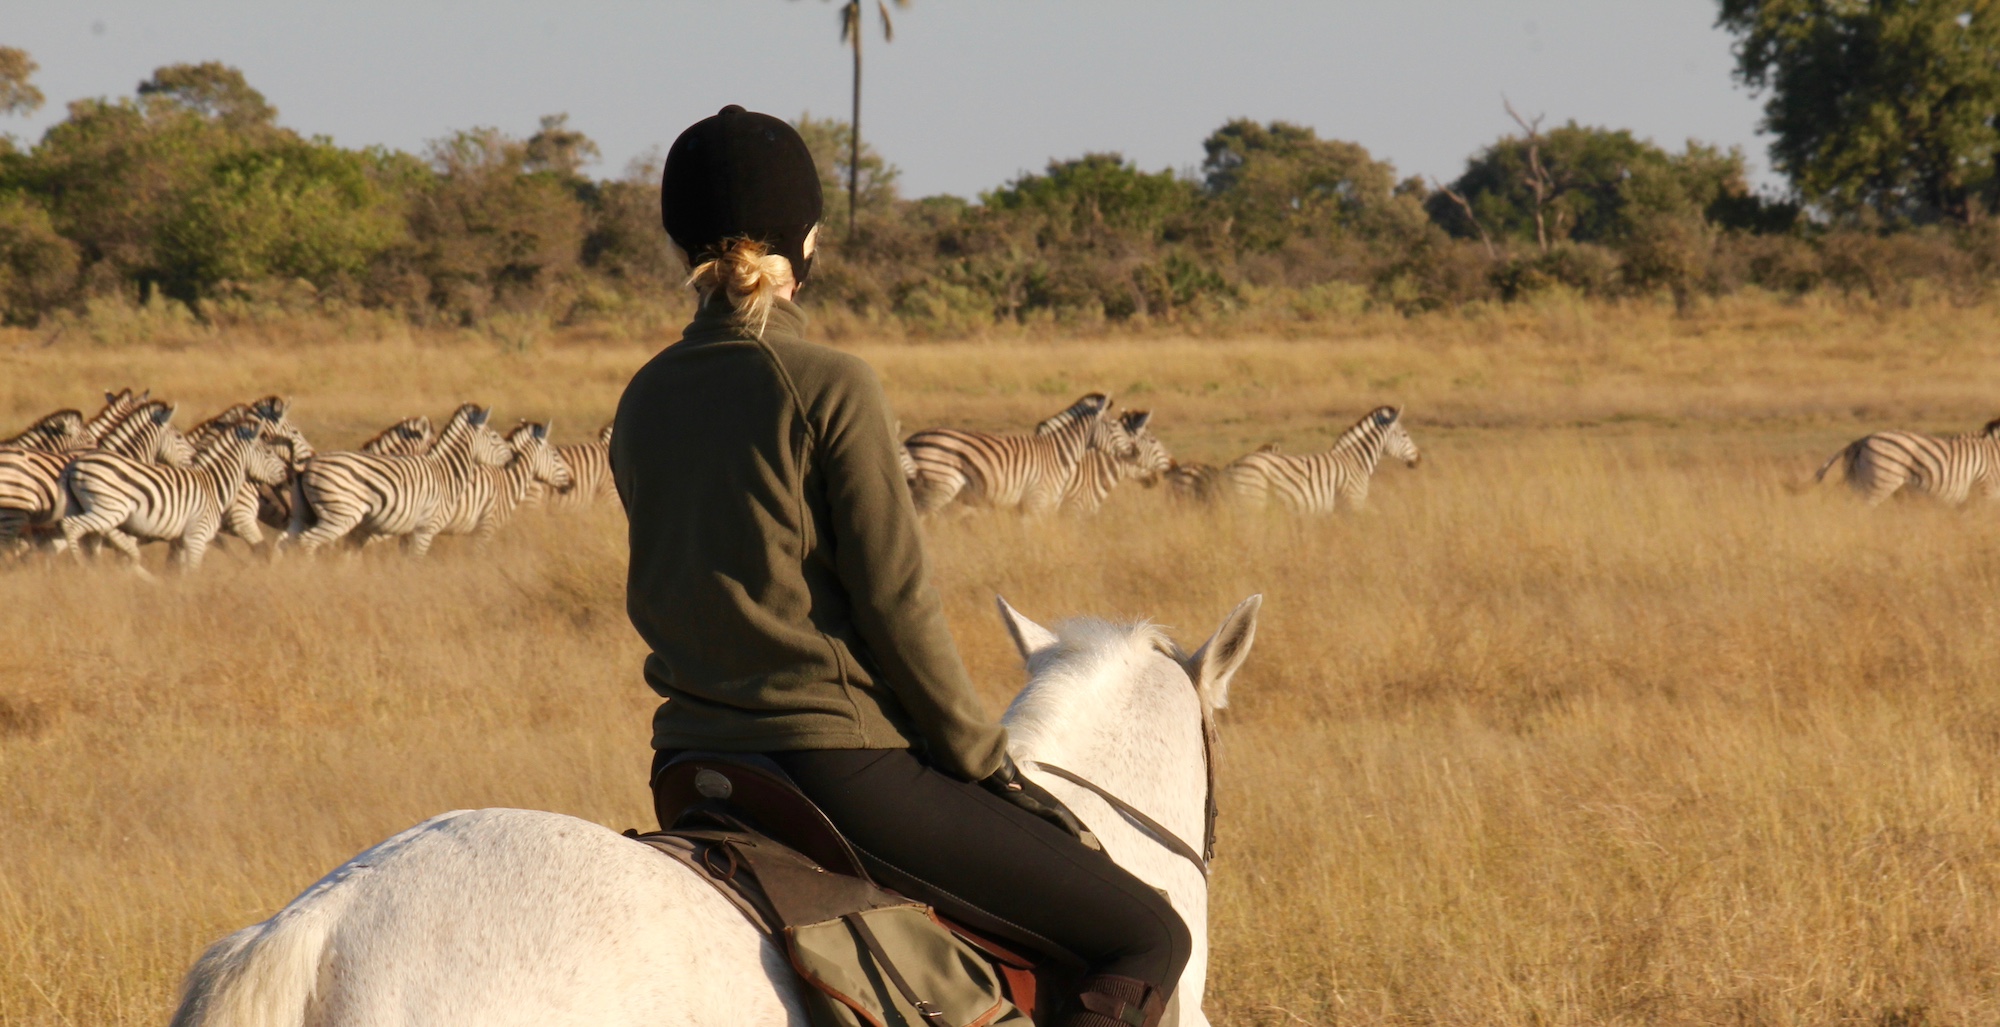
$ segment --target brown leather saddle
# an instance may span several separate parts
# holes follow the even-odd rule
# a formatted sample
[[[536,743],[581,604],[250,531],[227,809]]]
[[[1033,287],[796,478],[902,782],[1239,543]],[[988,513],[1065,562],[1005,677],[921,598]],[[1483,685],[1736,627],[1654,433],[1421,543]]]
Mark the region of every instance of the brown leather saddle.
[[[774,933],[782,918],[774,914],[773,897],[757,878],[772,874],[741,874],[729,852],[741,852],[741,847],[717,845],[733,833],[751,835],[761,844],[776,843],[828,874],[895,894],[899,871],[856,850],[820,808],[804,795],[777,763],[759,754],[689,751],[661,767],[654,781],[655,808],[662,830],[656,834],[632,836],[674,856],[701,873],[766,933]],[[1064,995],[1072,993],[1084,966],[1077,957],[1041,940],[1010,935],[997,919],[976,909],[932,908],[937,920],[992,963],[1011,1003],[1038,1023],[1052,1022]],[[823,878],[799,883],[819,891],[841,882]]]

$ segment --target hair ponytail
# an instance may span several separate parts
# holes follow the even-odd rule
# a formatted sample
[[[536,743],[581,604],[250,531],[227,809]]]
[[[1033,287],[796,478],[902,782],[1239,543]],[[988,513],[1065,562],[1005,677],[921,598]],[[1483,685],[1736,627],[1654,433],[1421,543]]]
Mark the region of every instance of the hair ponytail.
[[[738,322],[762,338],[773,303],[780,293],[796,283],[791,262],[786,256],[772,252],[769,246],[754,239],[736,237],[725,239],[704,252],[708,259],[693,267],[684,284],[695,289],[703,304],[720,291],[735,311]]]

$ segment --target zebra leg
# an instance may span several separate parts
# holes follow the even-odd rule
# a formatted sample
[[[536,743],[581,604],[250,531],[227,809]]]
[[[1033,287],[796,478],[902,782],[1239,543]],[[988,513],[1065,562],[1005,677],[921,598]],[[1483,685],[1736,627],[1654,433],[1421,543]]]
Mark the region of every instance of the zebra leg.
[[[967,484],[965,477],[961,471],[942,478],[927,472],[920,474],[912,485],[912,499],[919,514],[933,513],[949,505],[957,499]]]
[[[116,530],[130,512],[105,505],[90,504],[81,497],[72,498],[72,505],[81,508],[80,512],[63,516],[59,522],[61,534],[66,547],[74,549],[79,558],[96,555],[98,540],[112,538],[115,532],[122,539],[124,534]],[[123,545],[114,539],[114,544],[136,562],[138,558],[137,543],[127,538]]]
[[[264,541],[258,518],[259,496],[255,484],[246,481],[236,494],[227,511],[227,533],[234,535],[253,548],[261,545]]]
[[[309,529],[287,535],[288,544],[300,545],[309,556],[321,546],[333,542],[349,534],[363,520],[363,511],[343,509],[319,509],[317,522]],[[297,511],[303,507],[296,506],[292,524],[296,528],[302,523]]]
[[[427,556],[433,541],[440,532],[442,525],[427,525],[419,526],[417,530],[404,538],[404,552],[415,559]]]
[[[26,532],[29,515],[25,510],[6,508],[0,508],[0,547],[5,547],[9,552],[26,545]]]
[[[174,551],[175,565],[185,573],[199,569],[210,541],[216,536],[220,527],[220,519],[212,520],[205,518],[198,524],[191,527],[177,543]]]

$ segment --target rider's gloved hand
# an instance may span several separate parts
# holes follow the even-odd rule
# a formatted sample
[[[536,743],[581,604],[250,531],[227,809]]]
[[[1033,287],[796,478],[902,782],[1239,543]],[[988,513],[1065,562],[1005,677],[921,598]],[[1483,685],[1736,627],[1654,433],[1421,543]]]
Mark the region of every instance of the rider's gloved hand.
[[[1101,851],[1101,844],[1094,834],[1088,830],[1062,802],[1039,785],[1023,776],[1010,755],[1003,755],[1003,762],[995,772],[979,782],[983,787],[1009,802],[1053,824],[1076,837],[1088,848]]]

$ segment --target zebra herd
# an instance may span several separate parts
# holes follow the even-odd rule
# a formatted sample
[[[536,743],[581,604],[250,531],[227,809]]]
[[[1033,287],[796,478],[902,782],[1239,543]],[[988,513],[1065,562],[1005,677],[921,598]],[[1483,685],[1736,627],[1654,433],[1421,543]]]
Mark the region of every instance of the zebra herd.
[[[1131,479],[1149,487],[1165,480],[1173,498],[1197,502],[1236,501],[1259,507],[1275,500],[1295,512],[1317,513],[1364,505],[1371,476],[1384,454],[1416,467],[1421,455],[1404,427],[1400,408],[1384,406],[1369,412],[1340,435],[1327,451],[1305,456],[1283,455],[1269,445],[1223,466],[1177,462],[1151,430],[1151,412],[1141,410],[1112,414],[1109,396],[1092,392],[1036,426],[1031,433],[1001,434],[939,428],[918,432],[904,441],[904,470],[919,512],[931,513],[957,505],[993,507],[1041,514],[1061,508],[1094,513],[1118,483]]]
[[[400,537],[407,551],[422,556],[439,534],[467,534],[487,540],[522,506],[546,500],[555,506],[587,503],[611,492],[608,424],[591,443],[553,447],[547,424],[523,421],[503,436],[490,427],[487,409],[466,403],[437,431],[427,417],[411,417],[387,428],[354,451],[317,452],[288,416],[289,402],[275,395],[231,407],[183,432],[174,426],[175,405],[128,389],[106,394],[104,408],[88,419],[76,410],[56,411],[0,443],[0,547],[17,551],[26,546],[79,554],[108,543],[137,568],[142,542],[166,542],[173,564],[194,569],[218,535],[230,534],[255,547],[264,543],[263,525],[283,530],[279,544],[308,552],[341,539],[355,546]]]
[[[282,530],[277,546],[311,552],[336,541],[358,547],[393,538],[420,557],[440,534],[489,539],[523,506],[584,504],[611,494],[610,424],[590,443],[554,446],[546,424],[523,420],[504,435],[491,428],[485,407],[462,404],[439,431],[426,416],[390,425],[353,451],[317,452],[288,416],[289,402],[275,395],[230,407],[183,432],[174,426],[175,405],[129,389],[106,394],[104,407],[88,419],[72,408],[49,414],[0,444],[0,549],[83,553],[108,543],[137,567],[142,542],[166,542],[174,564],[197,567],[210,544],[224,533],[260,547],[266,526]],[[1024,433],[996,433],[934,427],[906,437],[898,456],[919,513],[983,507],[1034,513],[1097,511],[1123,481],[1160,485],[1177,501],[1277,505],[1299,512],[1320,513],[1364,505],[1374,470],[1385,456],[1416,467],[1421,457],[1397,406],[1378,406],[1353,423],[1323,452],[1294,457],[1267,445],[1222,466],[1176,461],[1152,430],[1152,413],[1142,410],[1113,411],[1110,396],[1093,391]],[[1906,430],[1875,433],[1847,445],[1819,468],[1814,483],[1842,464],[1848,484],[1874,505],[1901,491],[1961,504],[1975,492],[2000,500],[2000,418],[1978,431],[1945,439]]]

